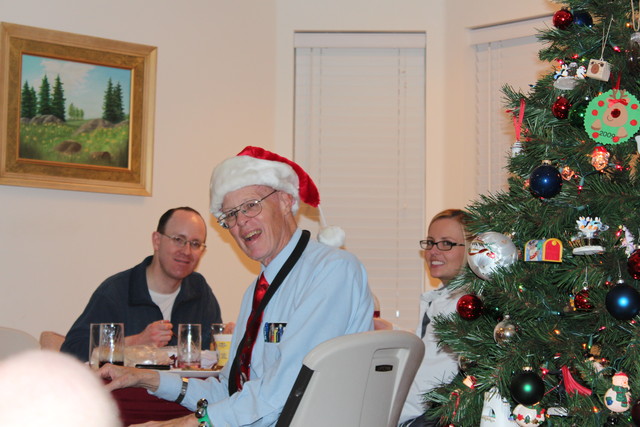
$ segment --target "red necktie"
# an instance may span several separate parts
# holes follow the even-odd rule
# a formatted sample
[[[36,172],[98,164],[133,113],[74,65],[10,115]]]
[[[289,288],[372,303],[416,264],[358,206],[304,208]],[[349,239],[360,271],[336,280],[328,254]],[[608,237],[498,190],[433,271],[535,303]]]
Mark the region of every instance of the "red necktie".
[[[254,319],[257,313],[257,309],[267,290],[269,284],[262,273],[255,288],[251,313],[248,319],[245,333],[247,338],[242,349],[240,349],[239,365],[238,374],[236,378],[236,383],[239,391],[242,389],[242,385],[250,379],[250,370],[252,349],[257,337],[260,324],[261,325],[262,311],[259,319]]]

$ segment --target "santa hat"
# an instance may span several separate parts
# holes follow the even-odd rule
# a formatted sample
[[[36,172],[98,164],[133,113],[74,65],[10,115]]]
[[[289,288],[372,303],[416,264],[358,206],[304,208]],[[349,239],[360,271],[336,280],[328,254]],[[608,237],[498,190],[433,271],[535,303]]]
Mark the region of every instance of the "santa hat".
[[[340,227],[327,227],[322,211],[319,206],[320,200],[318,189],[307,173],[297,164],[288,159],[258,147],[248,146],[235,156],[225,160],[215,168],[212,174],[210,186],[211,196],[210,211],[217,219],[221,216],[223,199],[227,193],[252,185],[263,185],[290,194],[295,199],[292,208],[293,215],[297,213],[300,201],[319,209],[322,230],[318,235],[318,241],[328,245],[338,247],[344,245],[345,233]]]

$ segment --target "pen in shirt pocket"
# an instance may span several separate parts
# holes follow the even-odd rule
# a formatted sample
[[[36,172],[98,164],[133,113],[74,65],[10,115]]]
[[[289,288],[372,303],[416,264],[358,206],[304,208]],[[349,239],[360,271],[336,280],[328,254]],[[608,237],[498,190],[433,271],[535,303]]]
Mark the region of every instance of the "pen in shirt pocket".
[[[264,338],[265,342],[274,343],[279,343],[286,327],[287,323],[283,322],[266,322],[264,328]]]

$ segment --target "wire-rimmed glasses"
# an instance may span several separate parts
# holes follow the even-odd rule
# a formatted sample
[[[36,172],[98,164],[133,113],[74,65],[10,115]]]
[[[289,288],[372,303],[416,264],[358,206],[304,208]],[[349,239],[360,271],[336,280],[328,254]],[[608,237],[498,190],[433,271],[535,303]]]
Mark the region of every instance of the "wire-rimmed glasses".
[[[181,248],[186,246],[188,244],[192,250],[197,251],[201,251],[206,248],[206,244],[197,240],[192,240],[190,241],[180,236],[173,236],[169,235],[159,232],[159,234],[170,239],[174,245]]]
[[[258,200],[247,201],[238,206],[223,213],[218,219],[219,225],[226,229],[230,229],[236,225],[238,215],[240,212],[247,217],[251,218],[260,214],[262,210],[261,202],[263,201],[271,195],[277,192],[279,190],[275,190]]]

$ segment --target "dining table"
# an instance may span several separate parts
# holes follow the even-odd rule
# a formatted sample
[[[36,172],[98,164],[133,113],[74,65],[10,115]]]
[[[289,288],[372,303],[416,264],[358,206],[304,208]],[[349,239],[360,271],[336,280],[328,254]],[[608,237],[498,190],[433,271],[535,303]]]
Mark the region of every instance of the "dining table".
[[[163,400],[149,393],[143,388],[132,387],[111,391],[112,395],[116,402],[120,413],[120,418],[123,426],[144,423],[150,421],[164,421],[184,416],[189,414],[193,414],[193,412],[179,404],[172,401]],[[173,370],[165,371],[166,372],[176,373],[182,377],[187,377],[191,380],[203,380],[211,376],[217,376],[220,371],[202,370]]]

